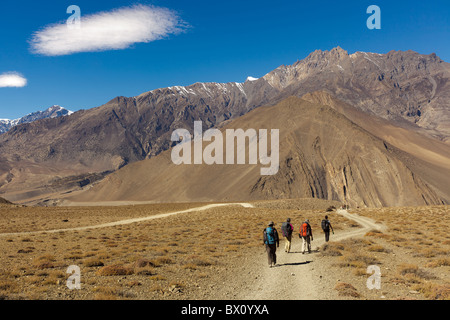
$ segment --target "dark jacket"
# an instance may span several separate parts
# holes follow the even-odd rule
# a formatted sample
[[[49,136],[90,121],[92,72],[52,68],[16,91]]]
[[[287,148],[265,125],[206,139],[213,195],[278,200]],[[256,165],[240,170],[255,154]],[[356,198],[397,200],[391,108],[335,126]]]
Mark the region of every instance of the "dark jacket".
[[[284,237],[286,237],[291,236],[294,229],[292,225],[288,222],[284,222],[282,226],[282,233]]]
[[[330,228],[333,229],[329,220],[327,219],[323,219],[322,223],[322,227],[323,231],[330,231]]]

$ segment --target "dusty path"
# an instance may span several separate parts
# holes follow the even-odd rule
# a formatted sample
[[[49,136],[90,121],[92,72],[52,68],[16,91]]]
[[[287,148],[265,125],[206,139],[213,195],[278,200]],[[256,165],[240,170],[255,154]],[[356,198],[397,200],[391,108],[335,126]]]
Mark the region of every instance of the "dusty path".
[[[230,295],[217,297],[218,299],[229,298],[240,300],[313,300],[328,299],[327,293],[323,289],[323,285],[318,281],[316,257],[318,253],[314,251],[325,243],[322,230],[313,230],[314,240],[311,244],[313,253],[301,254],[301,242],[295,232],[293,236],[293,245],[289,254],[284,252],[284,240],[281,235],[280,246],[277,251],[277,266],[269,268],[267,262],[267,256],[262,245],[259,253],[242,261],[240,266],[233,270],[233,281],[224,287],[222,291],[228,291]],[[238,205],[249,208],[254,206],[248,203],[222,203],[220,204],[209,204],[204,206],[144,217],[129,219],[94,225],[72,228],[12,233],[2,233],[0,236],[24,235],[61,232],[66,231],[77,231],[110,227],[163,218],[179,214],[198,211],[203,211],[211,208],[232,205]],[[360,224],[363,227],[351,229],[351,231],[341,231],[331,235],[331,241],[339,241],[347,238],[363,236],[367,232],[374,229],[382,231],[384,227],[368,218],[349,213],[345,210],[338,210],[337,213]],[[245,270],[245,274],[238,273]]]
[[[94,225],[79,227],[61,229],[57,229],[37,231],[30,231],[11,233],[0,233],[0,236],[5,236],[26,235],[48,233],[56,233],[66,231],[79,231],[91,229],[95,229],[130,224],[140,222],[168,217],[173,215],[196,211],[201,211],[216,207],[226,206],[233,205],[239,205],[243,207],[254,207],[248,203],[222,203],[220,204],[209,204],[204,206],[183,210],[160,214],[144,217],[128,219],[120,220],[112,222]]]
[[[315,270],[315,257],[318,253],[314,251],[325,243],[323,231],[319,230],[313,230],[314,241],[312,241],[311,246],[313,253],[301,254],[301,241],[295,233],[293,235],[293,246],[289,254],[284,252],[284,238],[280,238],[280,246],[277,250],[277,266],[270,268],[268,267],[267,256],[262,247],[261,252],[255,263],[255,268],[259,268],[256,274],[252,274],[253,281],[235,295],[233,299],[242,300],[314,300],[327,299],[327,293],[323,292],[320,277]],[[347,238],[363,236],[367,232],[375,229],[381,231],[384,227],[368,218],[348,213],[346,210],[338,210],[337,213],[360,224],[363,227],[350,231],[343,231],[330,236],[330,241],[339,241]]]

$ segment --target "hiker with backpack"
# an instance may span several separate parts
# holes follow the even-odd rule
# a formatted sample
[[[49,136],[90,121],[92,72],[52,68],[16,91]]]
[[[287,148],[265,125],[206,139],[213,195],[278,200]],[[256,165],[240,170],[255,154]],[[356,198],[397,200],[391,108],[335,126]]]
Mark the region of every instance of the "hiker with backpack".
[[[313,241],[313,236],[311,227],[307,218],[303,223],[300,228],[299,237],[302,238],[302,255],[303,253],[304,255],[306,247],[308,249],[308,253],[311,253],[311,241]]]
[[[268,255],[268,259],[269,267],[276,265],[276,250],[278,246],[279,248],[279,240],[278,233],[275,227],[274,228],[274,224],[271,220],[271,222],[269,222],[268,227],[264,229],[263,235],[263,239],[266,249]]]
[[[289,217],[286,222],[283,223],[281,228],[283,236],[284,236],[285,240],[285,252],[289,253],[290,252],[292,236],[292,233],[294,229],[291,223],[290,224],[291,219]]]
[[[324,230],[325,236],[325,241],[327,242],[329,241],[330,231],[330,227],[334,235],[334,231],[330,222],[328,219],[328,217],[326,214],[325,219],[322,220],[321,225],[323,232]]]

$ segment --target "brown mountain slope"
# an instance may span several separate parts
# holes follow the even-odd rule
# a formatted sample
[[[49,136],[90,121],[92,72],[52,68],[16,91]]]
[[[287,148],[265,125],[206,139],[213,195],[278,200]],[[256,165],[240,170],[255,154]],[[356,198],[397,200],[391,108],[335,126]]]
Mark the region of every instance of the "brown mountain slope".
[[[391,145],[398,149],[396,152],[398,157],[408,164],[408,167],[421,176],[424,181],[441,197],[450,203],[450,186],[448,182],[450,178],[450,145],[429,137],[424,133],[424,129],[418,127],[412,124],[405,123],[401,126],[396,126],[390,121],[374,115],[369,116],[364,112],[349,105],[335,98],[329,93],[325,91],[319,91],[306,94],[302,98],[311,102],[330,106],[337,111],[362,128]]]
[[[280,168],[276,175],[261,176],[260,172],[261,164],[253,165],[246,164],[240,165],[176,165],[172,163],[170,150],[162,153],[156,157],[131,164],[110,175],[95,186],[80,194],[67,198],[70,201],[96,201],[141,200],[170,202],[175,201],[237,201],[255,199],[299,198],[314,197],[345,202],[353,206],[384,206],[407,205],[440,204],[442,200],[420,177],[413,172],[396,156],[395,147],[387,145],[330,107],[316,104],[295,97],[291,97],[274,106],[258,108],[224,126],[221,132],[229,128],[240,129],[279,129],[279,138]],[[210,142],[204,142],[204,149]]]
[[[0,194],[15,202],[25,203],[30,200],[45,199],[55,192],[70,191],[95,181],[125,165],[157,155],[171,146],[170,135],[173,129],[192,126],[193,120],[202,120],[205,128],[217,127],[254,109],[266,105],[273,105],[290,96],[301,97],[308,93],[323,89],[364,113],[374,115],[391,121],[391,125],[408,129],[414,127],[417,133],[434,137],[448,143],[450,135],[450,112],[448,106],[450,99],[450,65],[433,54],[424,55],[411,51],[394,51],[384,54],[358,52],[351,55],[339,47],[328,51],[317,50],[304,59],[288,66],[281,66],[255,81],[220,83],[196,83],[189,86],[176,86],[153,90],[134,97],[118,97],[99,107],[81,111],[65,117],[37,121],[29,124],[20,125],[0,136]],[[392,136],[390,140],[386,136],[385,141],[393,141],[400,138]],[[436,169],[433,176],[439,176],[440,170]],[[433,153],[428,156],[438,159]]]
[[[276,89],[252,82],[219,84],[215,83],[197,83],[187,87],[178,86],[154,90],[132,98],[118,97],[100,107],[80,111],[66,117],[43,120],[17,126],[5,134],[0,135],[0,194],[4,194],[16,201],[25,201],[47,197],[54,192],[71,190],[85,181],[96,181],[91,176],[102,176],[127,164],[157,155],[170,147],[170,134],[174,129],[187,126],[195,119],[203,120],[205,126],[212,127],[221,122],[244,114],[254,107],[266,102],[268,98],[276,93]]]
[[[450,142],[450,113],[449,109],[450,93],[450,64],[445,62],[434,54],[423,55],[413,51],[391,51],[385,54],[365,52],[358,52],[351,54],[338,47],[328,51],[317,50],[311,53],[308,57],[289,66],[282,66],[264,76],[265,80],[272,86],[279,89],[282,97],[293,95],[300,97],[307,93],[322,90],[326,90],[339,99],[367,113],[376,115],[385,119],[393,121],[396,125],[411,124],[423,129],[427,134],[446,142]]]
[[[12,205],[14,204],[9,201],[5,199],[0,197],[0,206],[3,205]]]

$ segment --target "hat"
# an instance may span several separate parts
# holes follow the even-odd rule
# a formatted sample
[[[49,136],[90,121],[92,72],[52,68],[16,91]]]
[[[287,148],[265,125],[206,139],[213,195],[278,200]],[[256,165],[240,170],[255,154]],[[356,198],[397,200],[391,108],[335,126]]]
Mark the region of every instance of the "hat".
[[[270,226],[274,225],[274,222],[272,221],[271,220],[268,224],[268,226]]]
[[[287,218],[287,222],[290,222],[292,220],[289,218]]]

